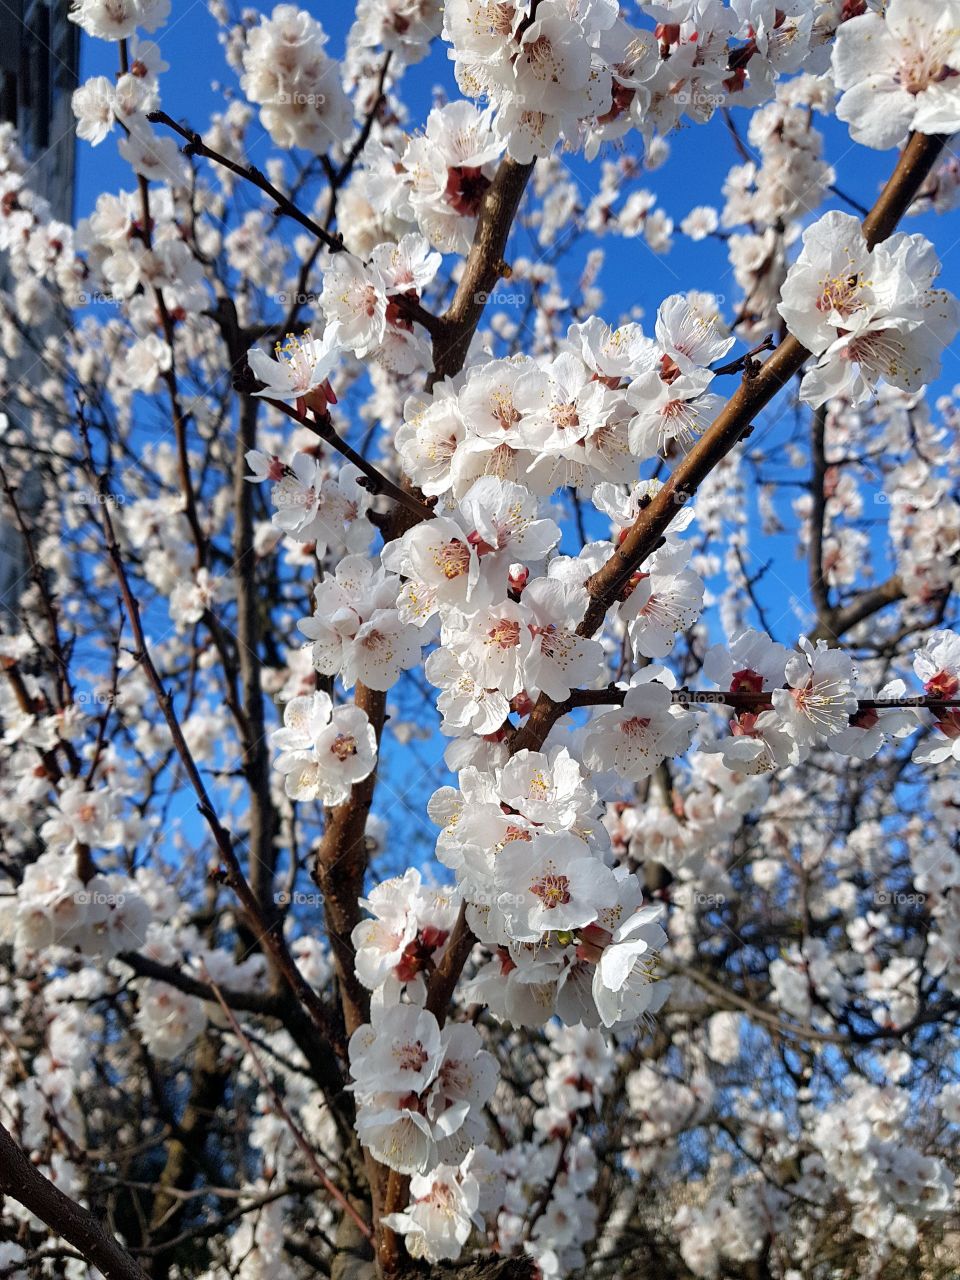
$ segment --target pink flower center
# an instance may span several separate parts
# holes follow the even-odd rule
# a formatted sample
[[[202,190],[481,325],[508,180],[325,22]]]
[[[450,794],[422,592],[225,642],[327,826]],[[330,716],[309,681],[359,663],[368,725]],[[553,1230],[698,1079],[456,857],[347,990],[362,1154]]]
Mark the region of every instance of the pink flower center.
[[[357,746],[356,739],[351,735],[339,734],[334,740],[330,748],[332,754],[343,763],[349,758],[357,754]]]
[[[531,891],[542,903],[545,910],[553,910],[559,906],[570,902],[569,881],[567,877],[559,874],[547,874],[531,886]]]
[[[634,716],[622,722],[620,727],[622,732],[629,737],[634,737],[639,735],[648,728],[650,722],[649,718]]]
[[[449,542],[440,546],[436,554],[436,563],[447,580],[452,580],[461,576],[468,571],[470,560],[470,553],[469,548],[462,540],[454,539]]]
[[[419,1040],[411,1043],[398,1045],[395,1052],[398,1063],[401,1070],[418,1072],[427,1064],[429,1056]]]
[[[941,669],[925,683],[924,688],[927,695],[933,698],[939,698],[948,699],[954,697],[960,687],[960,682],[957,677],[945,669]]]
[[[488,632],[488,643],[505,650],[515,647],[519,644],[520,628],[519,622],[509,619],[501,619]]]
[[[459,214],[468,217],[475,217],[479,212],[483,197],[490,185],[490,179],[485,176],[480,168],[476,167],[450,167],[443,199]]]

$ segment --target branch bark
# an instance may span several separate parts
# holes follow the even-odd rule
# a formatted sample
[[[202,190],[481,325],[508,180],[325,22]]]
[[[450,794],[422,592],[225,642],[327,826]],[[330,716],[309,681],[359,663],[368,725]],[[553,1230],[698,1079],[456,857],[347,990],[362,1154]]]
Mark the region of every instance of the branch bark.
[[[826,483],[827,467],[825,442],[827,409],[825,404],[814,412],[811,424],[811,507],[808,538],[808,574],[810,591],[816,614],[818,631],[823,630],[829,638],[832,633],[832,611],[830,603],[828,586],[824,575],[823,546],[827,525],[827,502]]]
[[[428,390],[444,378],[452,376],[462,368],[490,293],[507,270],[503,257],[513,222],[528,181],[533,171],[533,163],[520,164],[505,156],[483,199],[473,242],[457,290],[447,311],[440,317],[433,342],[434,370],[428,381]]]
[[[82,1254],[85,1260],[98,1269],[107,1280],[149,1280],[137,1263],[104,1228],[99,1218],[66,1195],[35,1167],[4,1126],[0,1123],[0,1193],[10,1196],[26,1208]]]

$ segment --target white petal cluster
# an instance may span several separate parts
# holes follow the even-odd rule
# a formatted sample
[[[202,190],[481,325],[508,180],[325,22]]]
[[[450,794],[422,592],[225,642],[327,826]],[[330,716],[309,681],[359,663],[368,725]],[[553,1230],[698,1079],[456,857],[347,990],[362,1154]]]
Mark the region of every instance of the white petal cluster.
[[[923,236],[898,233],[870,250],[859,221],[851,215],[831,211],[804,232],[802,253],[787,275],[778,309],[790,332],[819,360],[803,377],[800,397],[815,408],[834,396],[845,396],[854,406],[865,403],[876,392],[880,380],[913,393],[938,375],[943,353],[960,329],[960,313],[955,296],[933,285],[941,266],[933,245]]]
[[[404,1174],[424,1173],[443,1164],[458,1164],[482,1139],[485,1128],[479,1112],[492,1095],[498,1078],[494,1058],[482,1048],[481,1034],[470,1024],[449,1024],[441,1031],[433,1014],[414,1005],[399,1004],[375,1013],[373,1022],[359,1027],[349,1041],[350,1067],[358,1109],[357,1130],[362,1144],[383,1164]]]
[[[390,52],[393,57],[408,65],[421,61],[427,55],[432,41],[441,31],[442,0],[357,0],[355,21],[349,36],[349,45],[367,48],[379,47]]]
[[[352,112],[341,83],[339,65],[325,52],[326,36],[321,25],[306,11],[291,4],[280,4],[248,34],[242,57],[243,64],[242,87],[248,99],[260,106],[260,120],[276,145],[283,148],[302,147],[316,154],[326,153],[348,136],[352,123]]]
[[[292,799],[318,801],[327,806],[339,805],[349,799],[353,786],[367,777],[374,770],[377,754],[376,736],[365,712],[354,705],[333,706],[328,693],[317,692],[292,699],[284,707],[284,725],[271,734],[271,743],[280,753],[274,765],[283,776],[286,794]]]

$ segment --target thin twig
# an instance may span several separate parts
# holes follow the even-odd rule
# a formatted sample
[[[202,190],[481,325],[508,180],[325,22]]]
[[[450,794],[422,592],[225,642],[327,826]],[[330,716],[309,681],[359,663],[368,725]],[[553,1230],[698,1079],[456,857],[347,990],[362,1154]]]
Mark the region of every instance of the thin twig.
[[[202,959],[201,965],[207,981],[223,1011],[234,1033],[241,1042],[250,1057],[257,1075],[271,1098],[275,1111],[283,1120],[308,1163],[327,1191],[353,1220],[363,1235],[369,1240],[373,1239],[372,1231],[354,1207],[330,1179],[320,1164],[314,1151],[284,1105],[257,1054],[215,981],[211,977]]]
[[[312,418],[301,414],[283,402],[265,397],[267,404],[313,432],[361,471],[370,483],[366,486],[373,495],[382,494],[403,506],[420,521],[432,519],[434,515],[432,508],[394,482],[359,453],[339,435],[329,414]]]
[[[265,923],[258,902],[244,874],[235,850],[232,836],[222,825],[211,802],[173,707],[172,695],[165,689],[146,642],[138,603],[130,584],[109,511],[112,498],[103,475],[97,475],[88,433],[81,409],[79,425],[89,472],[96,483],[107,551],[116,575],[135,641],[135,659],[142,668],[156,697],[176,750],[198,802],[198,808],[210,831],[224,864],[221,877],[235,892],[251,924],[282,975],[307,1012],[318,1031],[328,1039],[332,1038],[327,1012],[319,996],[305,980],[288,949],[280,929]]]

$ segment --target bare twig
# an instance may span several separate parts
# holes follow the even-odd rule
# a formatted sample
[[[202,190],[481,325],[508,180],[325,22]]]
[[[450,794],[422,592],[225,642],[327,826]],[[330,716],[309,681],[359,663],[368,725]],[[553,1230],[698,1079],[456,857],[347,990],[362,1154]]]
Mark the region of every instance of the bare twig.
[[[115,572],[136,644],[135,659],[141,666],[156,697],[176,750],[198,802],[198,808],[210,831],[224,864],[221,877],[236,894],[252,927],[281,974],[304,1007],[318,1031],[327,1038],[331,1039],[331,1028],[327,1012],[319,996],[303,977],[287,947],[280,929],[268,924],[244,874],[235,850],[232,836],[222,825],[213,807],[174,710],[172,697],[166,689],[154,663],[145,639],[138,603],[130,585],[109,511],[111,498],[104,476],[97,476],[87,430],[81,414],[80,429],[86,452],[88,470],[96,481],[107,551]]]
[[[372,1240],[372,1230],[329,1177],[321,1165],[315,1152],[302,1133],[282,1101],[249,1039],[244,1032],[229,1004],[221,993],[219,988],[203,965],[205,976],[234,1033],[243,1045],[251,1060],[257,1075],[270,1097],[275,1110],[287,1126],[295,1142],[324,1188],[354,1221],[356,1226],[368,1240]]]
[[[0,1193],[11,1196],[75,1248],[89,1264],[96,1267],[108,1280],[148,1280],[138,1264],[105,1229],[100,1218],[66,1195],[34,1166],[4,1126],[0,1123]]]

